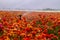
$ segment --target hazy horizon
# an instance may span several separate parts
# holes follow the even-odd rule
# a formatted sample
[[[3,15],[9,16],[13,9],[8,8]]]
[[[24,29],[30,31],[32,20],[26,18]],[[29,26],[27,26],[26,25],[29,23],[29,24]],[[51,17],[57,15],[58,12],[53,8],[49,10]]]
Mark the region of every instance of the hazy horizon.
[[[60,5],[58,4],[60,4],[60,0],[0,0],[0,9],[32,9],[32,10],[36,9],[34,10],[39,9],[43,9],[47,8],[56,9],[60,9]]]

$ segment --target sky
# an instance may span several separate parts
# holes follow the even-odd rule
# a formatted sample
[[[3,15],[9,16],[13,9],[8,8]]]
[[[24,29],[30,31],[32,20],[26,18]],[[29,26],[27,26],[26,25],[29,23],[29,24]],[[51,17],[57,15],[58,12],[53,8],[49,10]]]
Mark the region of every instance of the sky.
[[[49,8],[56,9],[60,9],[60,0],[0,0],[0,9],[30,9],[34,10],[41,9]]]

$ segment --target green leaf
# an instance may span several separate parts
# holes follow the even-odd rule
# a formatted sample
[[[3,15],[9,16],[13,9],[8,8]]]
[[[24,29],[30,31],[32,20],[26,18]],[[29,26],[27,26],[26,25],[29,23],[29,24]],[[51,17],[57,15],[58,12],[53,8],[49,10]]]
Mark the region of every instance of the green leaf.
[[[36,24],[41,24],[42,26],[42,22],[41,21],[37,21]]]
[[[59,27],[56,27],[55,30],[57,33],[59,29]]]
[[[52,30],[48,29],[48,34],[54,34],[54,30]]]
[[[54,33],[57,37],[58,35],[58,31],[60,28],[59,29],[60,26],[56,26],[54,30],[55,32]]]
[[[49,26],[53,25],[51,24],[53,23],[49,21],[47,24]]]
[[[52,40],[58,40],[56,38],[52,38]]]
[[[9,36],[10,40],[13,40],[15,38],[12,36],[13,35]]]
[[[23,40],[23,37],[22,36],[18,36],[18,40]]]
[[[2,29],[0,32],[0,36],[2,36],[4,32]]]
[[[44,26],[42,25],[39,27],[44,28]]]
[[[57,31],[60,29],[60,25],[59,25],[55,27],[55,31],[56,29]]]
[[[60,36],[58,36],[58,40],[60,40]]]

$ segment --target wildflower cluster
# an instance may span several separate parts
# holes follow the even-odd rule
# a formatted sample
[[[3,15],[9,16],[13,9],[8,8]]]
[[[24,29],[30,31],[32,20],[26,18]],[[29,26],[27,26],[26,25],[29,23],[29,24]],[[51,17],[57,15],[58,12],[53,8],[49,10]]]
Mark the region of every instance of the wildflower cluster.
[[[36,19],[29,21],[24,17],[21,18],[23,19],[19,19],[18,17],[12,17],[7,15],[2,17],[1,16],[0,23],[0,40],[60,40],[60,17],[55,16],[51,15],[47,16],[42,14],[41,16],[39,13],[38,17],[39,15],[38,20],[34,20]]]

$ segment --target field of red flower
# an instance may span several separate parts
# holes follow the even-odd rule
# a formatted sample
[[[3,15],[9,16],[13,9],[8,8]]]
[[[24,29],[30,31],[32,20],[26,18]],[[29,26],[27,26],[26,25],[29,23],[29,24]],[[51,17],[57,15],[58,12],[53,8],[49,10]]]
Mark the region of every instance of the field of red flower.
[[[15,12],[15,14],[13,14],[13,12],[0,12],[0,40],[60,40],[60,14],[59,14],[60,12],[54,12],[52,13],[52,12],[39,12],[39,13],[38,12],[33,12],[30,14],[23,17],[21,17],[22,16],[21,13],[19,17],[19,14],[18,15],[16,14],[17,12]],[[28,17],[28,18],[25,18],[25,17]],[[12,14],[11,14],[12,13]],[[38,13],[38,14],[37,13]],[[16,16],[17,15],[17,16]],[[32,15],[32,16],[31,16]]]

